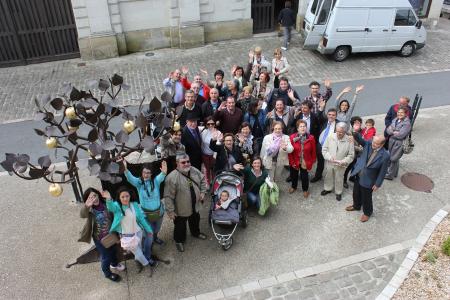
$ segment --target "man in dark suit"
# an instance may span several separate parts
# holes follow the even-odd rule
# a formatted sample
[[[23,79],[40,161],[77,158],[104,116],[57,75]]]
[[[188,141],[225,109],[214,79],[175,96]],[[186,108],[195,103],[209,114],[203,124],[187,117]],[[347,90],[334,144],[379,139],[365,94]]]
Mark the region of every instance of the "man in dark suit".
[[[360,219],[361,222],[367,222],[373,211],[372,198],[372,193],[379,189],[382,184],[388,168],[390,160],[388,151],[384,149],[385,138],[381,135],[377,135],[370,141],[366,141],[358,134],[356,137],[358,143],[364,147],[361,155],[358,159],[351,174],[355,179],[353,191],[353,205],[347,207],[346,211],[359,211],[363,207],[363,214]]]
[[[201,138],[199,130],[197,126],[198,117],[194,114],[188,114],[187,116],[186,125],[183,129],[182,133],[181,142],[185,147],[186,152],[189,156],[191,165],[199,170],[201,170],[202,159]]]

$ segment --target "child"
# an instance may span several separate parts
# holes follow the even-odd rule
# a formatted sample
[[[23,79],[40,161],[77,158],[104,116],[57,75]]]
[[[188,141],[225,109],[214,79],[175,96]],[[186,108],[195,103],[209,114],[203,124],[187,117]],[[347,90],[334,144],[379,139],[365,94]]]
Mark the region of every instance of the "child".
[[[363,130],[362,128],[361,134],[364,139],[367,140],[367,141],[372,139],[376,134],[376,130],[374,126],[374,122],[375,123],[373,119],[367,119],[365,123],[366,126]]]
[[[215,203],[215,208],[214,210],[222,209],[222,204],[226,202],[229,198],[229,192],[225,190],[221,192],[220,197],[216,204]]]

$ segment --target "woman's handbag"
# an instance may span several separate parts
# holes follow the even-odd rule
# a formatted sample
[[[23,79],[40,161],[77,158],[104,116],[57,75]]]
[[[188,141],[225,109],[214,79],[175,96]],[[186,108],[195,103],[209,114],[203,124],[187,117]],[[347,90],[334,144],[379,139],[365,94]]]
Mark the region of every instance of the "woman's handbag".
[[[161,207],[156,210],[154,210],[152,211],[143,209],[144,213],[145,214],[148,221],[149,222],[154,222],[158,221],[161,217],[160,210],[161,212]]]
[[[403,152],[405,154],[409,154],[413,151],[414,147],[414,145],[412,141],[411,137],[404,139],[402,146]]]
[[[101,239],[100,243],[101,243],[103,247],[107,248],[107,249],[113,246],[119,242],[119,239],[116,233],[110,233]]]

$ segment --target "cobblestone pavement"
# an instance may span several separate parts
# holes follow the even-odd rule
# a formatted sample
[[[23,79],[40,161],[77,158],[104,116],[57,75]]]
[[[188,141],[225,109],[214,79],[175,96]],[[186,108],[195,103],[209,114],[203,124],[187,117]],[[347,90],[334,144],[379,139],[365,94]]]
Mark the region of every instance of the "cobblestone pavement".
[[[123,93],[122,104],[137,104],[135,100],[145,94],[150,99],[162,93],[162,81],[170,71],[183,65],[189,66],[191,73],[199,72],[199,68],[205,68],[211,75],[218,68],[224,69],[228,77],[230,67],[234,64],[243,65],[247,58],[248,50],[256,45],[261,45],[267,57],[271,58],[273,49],[280,46],[282,38],[274,37],[260,36],[255,38],[212,43],[203,47],[185,50],[179,49],[165,49],[154,51],[154,56],[148,57],[141,53],[106,60],[85,62],[77,59],[0,69],[0,123],[29,119],[33,119],[34,105],[33,98],[47,94],[56,95],[63,82],[70,82],[79,88],[84,88],[87,80],[103,78],[116,72],[124,76],[126,82],[131,85],[131,89]],[[326,78],[336,81],[371,78],[429,72],[450,69],[450,20],[441,18],[439,25],[434,31],[428,31],[427,45],[410,58],[402,58],[395,54],[387,53],[354,55],[342,63],[337,63],[318,53],[302,49],[299,35],[295,36],[287,55],[292,68],[288,75],[294,85],[303,85],[313,80],[322,80]]]
[[[265,299],[280,300],[301,300],[314,299],[323,300],[356,299],[360,300],[369,299],[375,299],[378,295],[389,282],[407,254],[407,250],[403,250],[389,255],[382,256],[345,267],[337,270],[321,273],[317,275],[294,280],[267,288],[246,292],[242,294],[225,298],[228,300],[261,300]]]

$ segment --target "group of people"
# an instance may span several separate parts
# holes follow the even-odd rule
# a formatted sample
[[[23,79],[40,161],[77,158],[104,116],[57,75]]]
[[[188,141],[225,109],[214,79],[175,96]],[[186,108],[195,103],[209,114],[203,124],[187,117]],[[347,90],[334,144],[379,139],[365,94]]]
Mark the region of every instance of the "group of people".
[[[287,76],[290,66],[280,49],[276,49],[271,62],[264,56],[259,46],[249,52],[249,58],[245,67],[233,66],[227,81],[223,70],[216,70],[211,82],[205,76],[209,75],[204,69],[194,75],[191,82],[188,67],[175,70],[163,81],[164,89],[172,95],[171,105],[176,115],[176,121],[180,124],[159,139],[159,151],[162,158],[161,172],[153,175],[151,166],[144,165],[140,178],[125,170],[127,181],[138,191],[138,202],[130,201],[131,192],[126,189],[119,189],[113,201],[109,192],[100,192],[90,187],[84,194],[85,205],[80,213],[87,221],[80,241],[89,242],[92,238],[102,257],[102,269],[105,276],[115,282],[121,278],[110,270],[123,270],[123,265],[119,264],[111,249],[103,244],[113,234],[119,234],[120,243],[134,254],[141,270],[148,265],[151,270],[157,263],[151,256],[152,243],[164,244],[158,236],[163,216],[167,215],[174,223],[173,237],[178,251],[183,252],[186,239],[186,222],[193,237],[204,240],[208,237],[200,231],[200,218],[199,209],[206,199],[208,189],[216,174],[225,171],[234,172],[242,176],[248,206],[259,207],[261,201],[259,191],[267,178],[276,183],[285,180],[290,183],[289,194],[296,193],[300,179],[303,198],[310,197],[310,184],[323,180],[322,197],[333,192],[337,201],[341,201],[344,190],[349,188],[349,181],[353,182],[353,205],[346,207],[346,211],[364,211],[359,220],[366,223],[373,212],[372,193],[381,187],[384,179],[393,180],[398,174],[399,160],[403,153],[402,143],[411,132],[409,98],[403,97],[390,108],[385,120],[385,131],[381,135],[376,133],[374,120],[353,116],[353,111],[365,86],[345,87],[332,102],[333,91],[330,80],[324,80],[324,90],[318,81],[310,82],[308,96],[301,99],[289,82]],[[221,196],[220,204],[228,199],[225,193]],[[120,160],[126,169],[125,158]],[[310,174],[315,166],[315,175]]]

